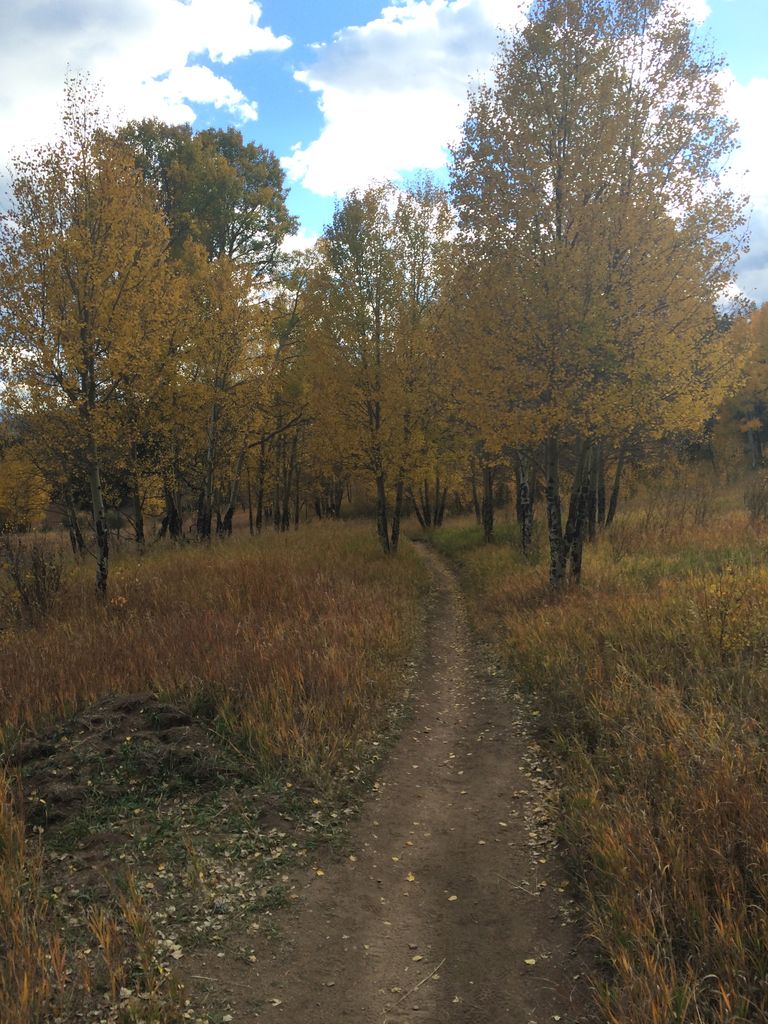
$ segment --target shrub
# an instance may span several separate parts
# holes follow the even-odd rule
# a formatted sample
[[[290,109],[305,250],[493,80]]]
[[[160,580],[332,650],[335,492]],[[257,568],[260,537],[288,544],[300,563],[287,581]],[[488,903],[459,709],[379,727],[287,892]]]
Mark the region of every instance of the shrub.
[[[61,551],[45,541],[32,535],[22,536],[4,534],[0,542],[0,566],[11,587],[13,602],[18,614],[28,623],[37,623],[46,617],[51,610],[58,596],[62,584],[63,562]]]

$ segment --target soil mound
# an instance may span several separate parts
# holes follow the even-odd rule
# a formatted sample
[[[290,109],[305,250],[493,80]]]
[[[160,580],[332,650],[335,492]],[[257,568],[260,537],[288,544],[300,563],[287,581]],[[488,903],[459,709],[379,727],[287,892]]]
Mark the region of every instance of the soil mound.
[[[180,707],[162,701],[150,692],[106,697],[85,709],[68,721],[39,736],[25,740],[6,758],[9,765],[18,769],[21,776],[26,817],[29,824],[50,828],[82,814],[88,804],[107,799],[115,801],[130,793],[160,791],[170,795],[182,786],[206,787],[231,769],[220,745],[205,724]]]

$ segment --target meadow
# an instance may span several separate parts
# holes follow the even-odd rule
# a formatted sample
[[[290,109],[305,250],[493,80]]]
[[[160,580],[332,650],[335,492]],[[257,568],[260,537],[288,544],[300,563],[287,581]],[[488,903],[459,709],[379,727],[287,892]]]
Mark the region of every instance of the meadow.
[[[768,585],[766,524],[745,511],[739,487],[727,493],[713,488],[707,474],[682,474],[683,487],[639,491],[630,509],[586,551],[583,585],[554,597],[546,585],[544,536],[528,562],[519,552],[511,526],[501,527],[496,544],[485,545],[475,524],[455,525],[434,533],[433,543],[459,566],[475,630],[495,647],[516,685],[530,693],[536,722],[558,769],[561,792],[559,828],[564,848],[581,887],[587,930],[598,943],[606,973],[594,979],[602,1019],[614,1024],[668,1024],[675,1022],[718,1024],[765,1020],[768,1010]]]
[[[235,850],[258,860],[258,899],[248,904],[260,914],[281,903],[280,872],[339,833],[339,811],[361,775],[375,776],[378,743],[407,699],[407,663],[424,632],[428,585],[423,565],[409,543],[395,559],[382,555],[369,522],[318,524],[295,533],[134,552],[127,547],[115,560],[108,603],[95,597],[88,567],[63,560],[61,581],[46,615],[31,615],[5,586],[6,626],[0,634],[0,702],[6,755],[110,695],[132,694],[188,711],[224,753],[225,768],[248,778],[205,799],[186,783],[133,790],[140,759],[120,770],[132,793],[118,808],[108,801],[66,831],[24,838],[12,760],[1,780],[0,946],[7,952],[0,978],[0,1018],[9,1024],[38,1024],[56,1003],[62,1022],[97,993],[114,1011],[97,1020],[167,1024],[194,1017],[181,998],[167,950],[192,940],[182,930],[158,939],[158,888],[141,880],[146,866],[175,859],[173,901],[200,900],[200,878],[206,877],[207,905],[233,897],[223,868]],[[593,982],[600,1019],[615,1024],[742,1024],[768,1016],[768,579],[768,530],[756,483],[720,485],[708,469],[679,469],[672,480],[633,480],[633,496],[614,524],[587,546],[582,584],[555,594],[546,579],[546,539],[539,515],[531,554],[523,556],[509,508],[499,513],[494,543],[486,544],[475,520],[452,520],[428,538],[457,568],[475,634],[498,656],[508,686],[526,691],[535,727],[548,752],[560,793],[558,829],[564,853],[579,889],[585,930],[600,953]],[[66,931],[52,889],[50,849],[64,861],[91,831],[124,829],[135,815],[152,822],[139,837],[149,852],[132,864],[119,889],[78,906],[78,926]],[[267,793],[297,821],[289,835],[260,827],[244,808]],[[180,822],[189,831],[183,847],[166,836]],[[93,956],[72,960],[78,946],[93,946]],[[190,913],[189,934],[206,919]]]
[[[425,570],[410,547],[397,560],[384,557],[368,524],[321,524],[295,533],[236,538],[208,546],[152,547],[140,556],[128,545],[115,557],[108,602],[94,593],[91,568],[60,555],[55,537],[24,538],[26,571],[34,548],[46,564],[60,566],[60,581],[50,587],[45,615],[37,602],[25,605],[6,573],[0,646],[0,719],[3,723],[0,810],[0,1018],[4,1024],[34,1024],[74,1020],[87,1011],[94,1021],[151,1022],[221,1019],[193,1014],[176,981],[180,949],[221,941],[219,910],[227,906],[236,942],[243,941],[245,912],[268,915],[288,898],[281,880],[290,864],[305,863],[316,843],[332,841],[382,750],[380,741],[407,700],[406,662],[424,628]]]
[[[337,839],[406,713],[422,650],[431,658],[428,575],[400,525],[419,499],[422,523],[441,522],[445,507],[477,508],[489,539],[495,500],[499,519],[493,544],[472,521],[429,532],[434,545],[458,567],[475,632],[529,699],[560,784],[559,830],[604,967],[594,978],[601,1024],[733,1024],[768,1020],[768,569],[768,486],[718,482],[715,472],[764,465],[768,305],[756,311],[737,282],[750,200],[724,176],[738,138],[715,55],[674,0],[537,0],[513,32],[499,31],[497,56],[457,117],[445,175],[356,182],[310,249],[285,250],[296,229],[280,159],[234,126],[194,129],[151,118],[116,126],[98,83],[74,70],[65,80],[59,133],[13,158],[0,238],[0,1024],[238,1024],[215,990],[201,993],[188,966],[201,949],[246,967],[258,959],[248,933],[298,893],[291,872],[325,877],[313,851]],[[509,494],[516,486],[521,521],[538,486],[534,549],[522,555]],[[57,505],[80,561],[58,549],[60,534],[35,533]],[[225,538],[246,495],[252,533],[268,523],[285,532]],[[581,587],[568,580],[567,556],[579,579],[582,533],[592,528]],[[369,520],[300,526],[301,517],[352,518],[366,506]],[[137,545],[114,543],[124,513]]]
[[[425,577],[411,550],[396,562],[380,555],[366,525],[324,524],[289,535],[267,535],[255,542],[245,538],[211,546],[158,547],[137,558],[130,544],[115,560],[107,602],[96,596],[87,565],[68,564],[53,608],[39,628],[6,628],[0,635],[0,716],[10,744],[15,736],[62,718],[104,694],[152,692],[170,700],[181,700],[262,767],[283,765],[290,770],[327,770],[341,762],[376,725],[378,715],[397,690],[399,679],[395,666],[418,630],[417,595]]]

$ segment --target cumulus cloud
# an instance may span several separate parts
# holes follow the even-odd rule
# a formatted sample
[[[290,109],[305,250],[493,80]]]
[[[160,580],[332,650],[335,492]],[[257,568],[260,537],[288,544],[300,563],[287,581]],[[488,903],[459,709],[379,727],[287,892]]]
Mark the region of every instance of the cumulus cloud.
[[[522,22],[525,3],[508,0],[408,0],[383,9],[379,17],[364,25],[345,28],[329,44],[318,46],[313,66],[297,72],[295,77],[318,95],[325,123],[320,137],[305,146],[298,145],[283,162],[290,178],[319,195],[339,195],[374,178],[394,178],[415,169],[444,167],[447,142],[456,136],[462,119],[469,80],[487,75],[497,48],[498,28],[511,29]]]
[[[745,84],[738,82],[730,71],[724,74],[725,100],[729,114],[739,125],[738,135],[740,146],[732,158],[727,180],[736,192],[748,194],[752,211],[750,221],[750,251],[739,264],[739,283],[746,295],[758,303],[768,301],[768,173],[768,134],[765,130],[765,112],[768,107],[768,78],[754,78]]]
[[[205,54],[211,63],[222,66],[239,57],[262,51],[287,49],[292,41],[261,25],[261,5],[253,0],[122,0],[117,4],[109,0],[27,0],[0,5],[0,141],[5,154],[32,141],[48,139],[56,129],[63,82],[67,71],[87,71],[104,83],[107,104],[130,117],[157,116],[172,121],[195,120],[194,104],[210,104],[224,109],[237,121],[253,120],[257,115],[256,105],[225,76],[198,61]]]
[[[465,108],[468,80],[485,78],[491,70],[499,29],[510,30],[522,25],[528,4],[511,0],[406,0],[383,9],[380,16],[364,25],[345,28],[328,43],[316,46],[313,64],[294,75],[316,95],[325,122],[319,136],[308,144],[298,145],[282,161],[290,179],[321,196],[338,196],[378,178],[401,179],[414,170],[445,167],[447,143],[457,137]],[[737,190],[750,193],[754,211],[752,218],[752,251],[740,265],[740,283],[749,296],[760,301],[768,299],[768,174],[768,134],[764,129],[764,113],[768,106],[768,79],[755,79],[743,86],[730,74],[726,82],[726,100],[730,114],[739,122],[741,147],[733,162],[730,181]],[[702,25],[712,12],[708,0],[677,0],[681,13]]]
[[[380,16],[364,25],[345,28],[329,44],[316,46],[316,62],[294,76],[316,94],[325,123],[320,137],[306,145],[299,145],[282,161],[291,179],[320,195],[339,195],[374,178],[397,178],[415,169],[444,166],[447,142],[455,138],[462,119],[470,79],[483,79],[489,72],[497,46],[499,30],[513,30],[523,24],[529,0],[404,0],[383,9]],[[707,0],[676,0],[682,13],[700,23],[711,14]]]
[[[724,75],[725,99],[728,111],[737,123],[740,145],[731,162],[731,172],[735,185],[741,183],[744,190],[750,195],[755,208],[768,214],[768,177],[765,170],[768,163],[768,134],[765,130],[765,113],[768,108],[768,78],[754,78],[744,85],[740,83],[728,72]]]
[[[744,294],[759,305],[768,301],[768,213],[760,210],[754,210],[750,221],[751,235],[751,244],[749,253],[741,260],[738,269],[738,279],[740,287]]]

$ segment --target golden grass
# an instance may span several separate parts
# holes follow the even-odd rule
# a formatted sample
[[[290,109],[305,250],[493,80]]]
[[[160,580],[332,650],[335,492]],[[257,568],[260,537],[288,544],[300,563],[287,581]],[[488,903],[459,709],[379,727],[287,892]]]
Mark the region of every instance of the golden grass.
[[[584,889],[589,925],[612,968],[609,982],[596,981],[602,1016],[612,1024],[730,1023],[768,1020],[768,579],[764,542],[740,511],[720,511],[714,519],[669,526],[661,535],[643,509],[628,515],[585,553],[585,585],[555,599],[547,590],[543,562],[528,566],[510,544],[474,547],[449,534],[437,543],[461,559],[475,625],[502,646],[520,683],[536,693],[542,727],[563,763],[562,831]]]
[[[158,548],[139,559],[129,554],[115,560],[106,606],[94,594],[90,565],[70,569],[62,592],[46,617],[19,615],[0,632],[0,718],[8,747],[21,735],[43,728],[106,694],[151,691],[184,704],[209,720],[221,736],[269,775],[300,775],[321,783],[333,780],[383,727],[388,709],[403,697],[403,661],[420,632],[426,579],[424,567],[407,545],[396,560],[382,556],[370,525],[324,524],[295,534],[229,541],[208,547]],[[101,956],[95,972],[62,941],[54,905],[47,900],[39,835],[26,836],[9,772],[0,765],[0,1023],[35,1024],[78,1018],[89,993],[119,1007],[124,1024],[175,1024],[186,1018],[181,988],[157,962],[150,913],[131,879],[118,907],[92,906],[84,923]],[[6,588],[6,610],[13,612],[13,588]],[[122,989],[130,965],[129,989]]]
[[[408,547],[397,560],[379,555],[369,525],[327,524],[288,535],[153,552],[140,559],[126,555],[111,572],[109,601],[103,607],[94,594],[89,565],[73,572],[54,611],[39,628],[8,628],[0,636],[0,717],[7,730],[31,730],[107,693],[151,691],[190,703],[260,763],[297,769],[330,769],[350,755],[357,743],[377,728],[381,712],[396,693],[401,678],[397,668],[418,628],[419,589],[423,586],[423,569]]]
[[[51,933],[47,909],[41,890],[42,860],[39,843],[26,840],[24,826],[16,812],[10,783],[5,773],[0,771],[0,959],[0,1020],[5,1024],[29,1024],[47,1019],[53,1004],[60,1005],[66,982],[66,965],[60,939]]]

